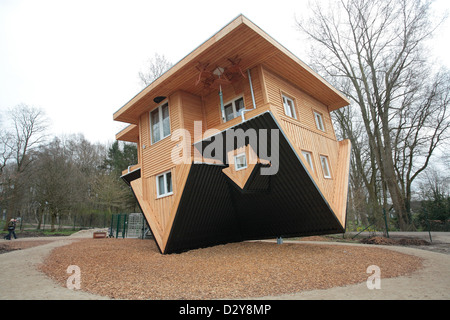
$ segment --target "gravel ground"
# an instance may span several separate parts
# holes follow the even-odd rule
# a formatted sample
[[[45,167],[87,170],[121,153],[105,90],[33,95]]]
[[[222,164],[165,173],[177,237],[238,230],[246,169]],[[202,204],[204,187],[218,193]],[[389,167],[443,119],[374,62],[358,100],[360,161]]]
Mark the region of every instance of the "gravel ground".
[[[369,275],[366,271],[369,265],[376,265],[380,267],[383,279],[409,275],[423,267],[423,258],[386,249],[363,246],[340,246],[325,244],[301,243],[285,243],[281,245],[268,242],[247,242],[230,244],[189,251],[181,254],[160,255],[153,241],[147,241],[128,239],[90,239],[73,242],[69,245],[55,248],[41,266],[41,270],[59,283],[64,286],[68,277],[66,270],[69,265],[80,266],[82,290],[97,295],[120,299],[225,299],[287,295],[312,290],[333,288],[366,282]]]

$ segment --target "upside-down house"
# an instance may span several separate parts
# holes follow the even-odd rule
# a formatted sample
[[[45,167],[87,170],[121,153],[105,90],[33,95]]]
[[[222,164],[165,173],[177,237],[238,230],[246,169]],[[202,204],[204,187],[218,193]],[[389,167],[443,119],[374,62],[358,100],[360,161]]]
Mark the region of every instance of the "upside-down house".
[[[202,247],[247,240],[340,233],[345,232],[348,183],[351,145],[347,139],[338,142],[329,113],[349,104],[349,100],[294,55],[245,17],[240,15],[140,92],[114,114],[114,120],[129,123],[127,127],[116,135],[116,139],[136,143],[138,147],[138,161],[123,172],[122,178],[132,188],[161,253],[175,253]]]

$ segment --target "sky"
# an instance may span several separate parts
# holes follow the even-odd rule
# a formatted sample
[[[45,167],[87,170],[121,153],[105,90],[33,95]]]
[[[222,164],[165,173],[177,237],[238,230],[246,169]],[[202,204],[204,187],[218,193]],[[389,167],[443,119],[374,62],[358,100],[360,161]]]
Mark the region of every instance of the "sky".
[[[43,109],[51,123],[50,132],[58,136],[82,133],[90,142],[113,143],[116,134],[124,127],[123,123],[113,121],[113,114],[143,89],[138,76],[139,71],[143,71],[149,58],[153,57],[155,53],[161,54],[175,64],[240,14],[244,15],[303,61],[307,62],[305,43],[295,25],[296,19],[307,11],[307,0],[255,1],[251,0],[207,1],[199,0],[183,1],[167,0],[163,1],[135,0],[0,0],[0,116],[0,130],[4,130],[6,123],[4,113],[7,109],[22,103]],[[447,19],[429,46],[437,59],[450,69],[449,41],[450,23]],[[433,6],[438,14],[450,9],[450,0],[437,0]]]

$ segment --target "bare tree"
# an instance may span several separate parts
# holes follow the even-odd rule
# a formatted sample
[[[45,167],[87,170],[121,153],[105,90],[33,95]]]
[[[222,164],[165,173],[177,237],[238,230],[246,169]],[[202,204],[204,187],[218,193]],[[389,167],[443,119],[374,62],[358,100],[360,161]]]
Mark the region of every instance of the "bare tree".
[[[401,228],[406,228],[409,220],[409,202],[408,189],[416,177],[426,168],[435,149],[444,139],[448,130],[449,115],[447,98],[442,94],[448,86],[448,74],[444,73],[434,79],[430,78],[432,68],[427,63],[427,53],[424,49],[424,41],[430,37],[438,24],[433,24],[430,19],[431,1],[413,0],[388,1],[382,0],[367,1],[359,0],[340,0],[335,6],[331,3],[325,8],[318,3],[312,6],[313,15],[310,20],[299,21],[297,26],[314,41],[311,56],[315,67],[352,100],[352,105],[358,108],[364,127],[374,164],[371,169],[378,169],[383,195],[383,206],[387,206],[388,195],[394,209]],[[424,161],[418,165],[419,156]]]
[[[12,140],[12,136],[9,132],[5,131],[1,131],[0,134],[0,177],[2,174],[4,169],[13,155]]]
[[[13,138],[12,147],[14,155],[14,159],[16,163],[18,172],[22,171],[23,167],[28,165],[28,161],[27,157],[28,153],[40,144],[43,143],[46,137],[45,131],[46,132],[48,125],[48,121],[44,113],[41,109],[29,106],[25,104],[21,104],[9,110],[9,115],[12,121],[13,126],[13,130],[12,134]]]
[[[86,188],[83,177],[79,169],[73,161],[71,153],[65,142],[55,137],[49,144],[42,146],[37,154],[32,174],[31,173],[32,186],[35,191],[35,200],[39,203],[42,208],[46,208],[50,214],[52,232],[56,229],[57,218],[61,219],[62,215],[69,212],[73,206],[85,200]]]
[[[171,68],[173,64],[167,60],[165,56],[156,53],[152,58],[148,60],[148,65],[145,71],[139,72],[139,77],[143,86],[147,86],[158,78],[169,69]]]
[[[441,195],[450,195],[450,176],[447,172],[443,172],[434,166],[429,166],[424,172],[420,179],[419,187],[422,199],[427,200],[432,200],[437,199]]]
[[[10,131],[5,133],[3,140],[3,146],[4,150],[3,154],[5,165],[10,161],[14,162],[14,169],[10,171],[9,177],[2,181],[6,181],[7,188],[3,190],[4,196],[6,199],[8,209],[7,212],[8,219],[17,214],[22,204],[21,201],[24,195],[23,191],[27,182],[27,176],[26,171],[33,158],[29,156],[46,138],[46,130],[48,125],[48,121],[41,109],[21,104],[8,111],[8,117],[10,118],[12,126]]]
[[[393,127],[392,131],[394,135],[393,144],[394,142],[394,166],[406,207],[408,215],[410,215],[410,204],[412,196],[412,184],[417,178],[429,165],[437,147],[449,139],[450,117],[450,75],[444,71],[438,73],[434,78],[430,79],[428,85],[421,81],[421,85],[409,93],[409,97],[404,100],[395,117],[396,125],[393,118]]]
[[[99,144],[93,144],[87,140],[81,133],[77,135],[73,135],[68,138],[66,142],[68,153],[69,151],[74,162],[77,166],[81,172],[87,176],[95,176],[98,172],[103,163],[104,159],[106,156],[106,146]]]

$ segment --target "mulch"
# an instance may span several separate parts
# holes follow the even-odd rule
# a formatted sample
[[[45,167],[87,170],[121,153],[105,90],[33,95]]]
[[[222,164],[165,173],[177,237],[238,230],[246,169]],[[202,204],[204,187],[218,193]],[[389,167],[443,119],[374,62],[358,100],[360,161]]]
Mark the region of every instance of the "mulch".
[[[188,251],[180,254],[161,255],[153,240],[123,239],[87,239],[54,249],[40,269],[64,287],[69,276],[66,269],[71,265],[78,265],[81,271],[81,290],[117,299],[223,299],[274,296],[284,294],[297,293],[302,291],[328,288],[366,282],[370,275],[366,269],[373,264],[380,268],[382,278],[396,277],[413,273],[422,267],[423,260],[417,257],[382,248],[302,243],[285,243],[281,245],[268,242],[241,242]]]
[[[376,236],[374,237],[366,238],[361,240],[360,242],[364,244],[386,245],[394,245],[413,246],[417,246],[430,245],[430,243],[422,239],[410,238],[405,238],[395,239]]]

